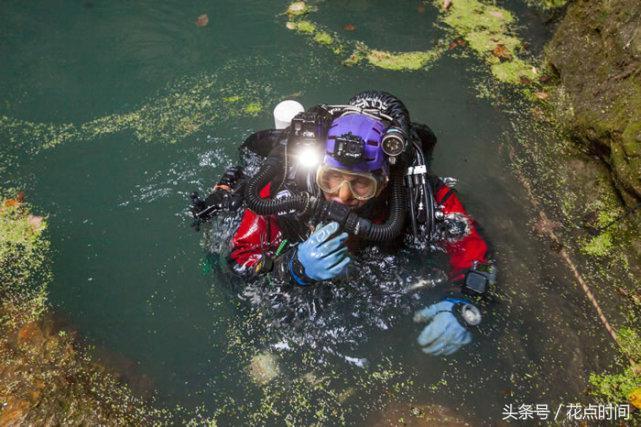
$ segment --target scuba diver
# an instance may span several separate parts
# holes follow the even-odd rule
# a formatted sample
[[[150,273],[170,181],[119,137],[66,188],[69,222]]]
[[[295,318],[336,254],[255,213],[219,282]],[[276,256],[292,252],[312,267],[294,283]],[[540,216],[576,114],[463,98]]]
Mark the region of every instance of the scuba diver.
[[[479,304],[495,281],[495,269],[489,257],[488,246],[479,233],[475,222],[465,210],[453,188],[454,179],[441,179],[429,173],[427,158],[437,140],[429,126],[411,122],[407,109],[398,98],[385,92],[365,91],[356,95],[345,105],[318,105],[305,111],[296,101],[284,101],[275,110],[277,128],[257,132],[248,137],[241,148],[245,164],[227,170],[206,200],[192,193],[192,212],[197,222],[208,220],[221,211],[236,211],[243,208],[241,221],[231,240],[231,249],[226,259],[231,272],[246,279],[264,275],[297,287],[336,286],[351,276],[352,259],[367,245],[376,245],[393,254],[403,245],[412,245],[422,251],[441,250],[448,254],[450,269],[447,285],[441,285],[442,300],[414,313],[414,322],[428,322],[417,338],[423,352],[437,356],[448,356],[472,341],[472,332],[481,320]]]

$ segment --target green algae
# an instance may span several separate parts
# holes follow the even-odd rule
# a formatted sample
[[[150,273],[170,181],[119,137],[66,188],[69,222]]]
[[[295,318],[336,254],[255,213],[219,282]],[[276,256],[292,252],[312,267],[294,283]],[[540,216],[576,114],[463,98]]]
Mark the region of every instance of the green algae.
[[[589,240],[589,241],[581,246],[581,251],[587,255],[598,256],[604,256],[610,253],[614,247],[614,244],[612,236],[609,232],[604,232]]]
[[[304,20],[300,20],[302,21],[292,22],[293,27],[297,31],[306,34],[314,34],[316,31],[316,24],[315,24],[310,21]]]
[[[524,61],[517,58],[510,61],[495,63],[491,65],[491,73],[500,81],[513,84],[527,84],[531,81],[537,78],[536,68]]]
[[[248,104],[243,108],[244,112],[249,115],[254,116],[263,111],[263,107],[261,103],[259,102],[252,102]]]
[[[557,9],[562,7],[566,5],[569,0],[525,0],[530,6],[539,8],[544,10]]]
[[[46,219],[31,215],[29,206],[18,199],[8,198],[0,198],[0,297],[3,305],[10,304],[17,306],[24,305],[27,318],[20,318],[23,322],[32,321],[40,316],[46,310],[46,287],[51,278],[48,263],[49,243],[43,234],[47,227]],[[2,318],[3,322],[15,323],[16,318]]]
[[[636,330],[624,327],[617,331],[618,340],[621,350],[633,364],[619,373],[611,374],[599,374],[591,373],[589,381],[593,388],[591,391],[593,395],[601,398],[607,402],[618,402],[622,403],[626,402],[633,391],[641,387],[641,338]]]
[[[492,73],[498,81],[514,84],[521,84],[525,82],[524,78],[530,80],[536,77],[535,69],[525,60],[517,56],[523,49],[523,45],[520,39],[512,34],[510,27],[514,24],[515,19],[510,12],[497,6],[483,3],[477,0],[458,0],[453,2],[448,10],[443,12],[441,19],[464,39],[476,54],[490,65]],[[502,59],[492,53],[499,46],[503,50]],[[435,5],[439,5],[440,1],[434,0]]]
[[[288,16],[293,17],[301,16],[309,13],[312,9],[303,1],[293,1],[288,7],[286,13]]]
[[[641,386],[641,375],[632,368],[626,368],[623,372],[615,374],[599,374],[591,373],[589,379],[590,384],[593,388],[592,395],[602,398],[604,402],[618,402],[625,403],[631,392]]]
[[[0,425],[137,425],[167,421],[168,413],[150,408],[137,398],[110,373],[103,367],[94,362],[75,346],[75,334],[54,328],[48,312],[46,288],[51,279],[49,258],[50,254],[46,219],[32,214],[30,205],[13,191],[0,188],[0,356],[2,363],[0,374]]]
[[[397,52],[375,49],[371,48],[361,41],[344,41],[337,35],[331,33],[316,23],[308,19],[300,19],[300,15],[307,15],[312,9],[308,9],[304,14],[296,15],[288,14],[290,20],[286,24],[287,28],[310,37],[312,41],[321,46],[329,47],[337,55],[341,55],[347,50],[345,46],[351,46],[352,53],[341,61],[345,66],[353,66],[365,61],[374,67],[394,71],[414,71],[427,68],[432,63],[439,59],[447,49],[443,44],[439,43],[431,49],[421,51]]]
[[[335,42],[334,41],[333,37],[327,32],[323,31],[319,31],[314,34],[314,41],[322,45],[331,45]]]
[[[32,155],[70,141],[92,141],[102,136],[125,131],[131,132],[138,141],[146,143],[161,143],[174,144],[205,128],[217,125],[235,117],[254,116],[263,110],[262,106],[273,101],[263,86],[256,82],[245,81],[238,85],[243,90],[238,90],[232,85],[220,85],[218,75],[202,75],[191,78],[185,78],[170,85],[165,93],[148,100],[136,110],[126,113],[106,115],[81,124],[65,123],[40,123],[12,118],[5,115],[0,116],[0,132],[13,147],[24,151]],[[239,101],[247,100],[245,106]]]
[[[445,50],[444,48],[435,48],[428,51],[400,52],[393,52],[371,49],[366,53],[365,57],[370,64],[379,68],[395,71],[413,71],[423,69],[440,57]]]
[[[585,254],[593,256],[604,256],[610,253],[615,246],[615,234],[613,229],[609,228],[604,230],[581,245],[580,250]],[[610,226],[612,222],[617,219],[621,212],[614,200],[606,200],[602,198],[588,208],[594,212],[597,212],[597,220],[595,225],[597,229]]]
[[[492,73],[499,81],[516,85],[529,83],[538,77],[538,70],[524,59],[517,56],[523,51],[523,45],[520,39],[512,34],[510,27],[514,24],[515,19],[510,12],[497,6],[483,3],[477,0],[456,0],[447,11],[443,11],[441,20],[464,38],[472,51],[489,64]],[[430,49],[418,51],[396,52],[372,48],[362,41],[345,41],[323,29],[307,17],[300,19],[301,15],[308,15],[311,10],[307,9],[301,14],[288,14],[289,20],[286,26],[296,32],[310,36],[315,43],[325,46],[333,46],[333,51],[337,54],[342,54],[344,45],[353,45],[352,53],[341,62],[345,65],[352,66],[365,61],[375,67],[392,71],[414,71],[428,68],[448,50],[441,41]],[[492,53],[498,46],[506,52],[500,59]],[[440,1],[434,0],[436,7],[440,6]],[[299,3],[294,1],[290,6]]]
[[[641,338],[636,330],[629,328],[622,328],[617,332],[619,344],[623,353],[630,359],[637,363],[641,363]]]

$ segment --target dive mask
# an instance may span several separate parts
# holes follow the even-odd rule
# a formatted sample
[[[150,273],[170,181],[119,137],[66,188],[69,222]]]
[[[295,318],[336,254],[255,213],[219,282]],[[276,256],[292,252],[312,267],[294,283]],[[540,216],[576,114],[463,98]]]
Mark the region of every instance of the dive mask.
[[[322,191],[331,194],[336,194],[345,183],[347,185],[356,200],[368,200],[377,196],[381,192],[388,180],[387,176],[381,175],[377,176],[372,173],[347,171],[343,169],[335,168],[327,165],[323,165],[317,170],[316,182]]]

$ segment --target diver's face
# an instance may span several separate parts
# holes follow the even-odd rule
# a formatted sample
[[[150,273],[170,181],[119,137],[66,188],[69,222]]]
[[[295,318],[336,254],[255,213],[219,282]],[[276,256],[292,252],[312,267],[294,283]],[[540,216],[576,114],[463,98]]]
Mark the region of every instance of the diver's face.
[[[327,201],[334,201],[346,205],[351,209],[356,209],[364,205],[367,201],[363,200],[359,200],[355,199],[353,195],[348,186],[343,185],[339,188],[338,193],[330,193],[323,191],[324,196]]]
[[[372,185],[360,176],[347,173],[341,173],[337,170],[333,170],[328,173],[324,179],[327,183],[324,188],[333,188],[333,191],[323,191],[325,199],[329,201],[334,201],[350,207],[350,209],[356,209],[364,205],[368,201],[356,198],[353,191],[359,191],[363,194],[371,190],[366,187]]]

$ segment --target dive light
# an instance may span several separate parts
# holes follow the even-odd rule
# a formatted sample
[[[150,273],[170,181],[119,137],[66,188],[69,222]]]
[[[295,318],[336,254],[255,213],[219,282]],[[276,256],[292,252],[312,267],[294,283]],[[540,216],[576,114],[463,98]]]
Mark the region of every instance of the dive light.
[[[401,129],[393,127],[390,127],[385,133],[382,139],[381,147],[384,153],[388,155],[389,160],[390,164],[395,164],[397,157],[402,154],[405,149],[406,144],[404,135]]]

